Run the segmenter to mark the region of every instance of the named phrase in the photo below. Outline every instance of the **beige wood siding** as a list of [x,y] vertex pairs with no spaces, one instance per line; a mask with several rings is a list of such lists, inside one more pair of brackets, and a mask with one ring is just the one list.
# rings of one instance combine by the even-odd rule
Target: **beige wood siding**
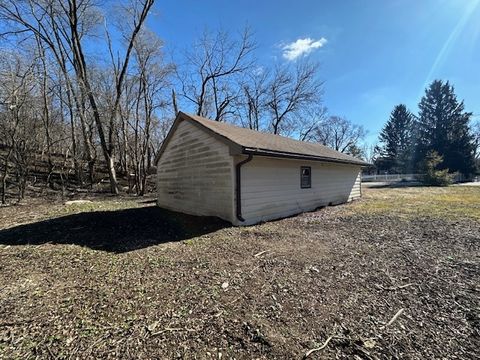
[[233,221],[233,159],[229,151],[229,147],[192,123],[182,120],[173,134],[157,164],[157,179],[158,205],[165,208],[194,215],[217,216],[229,221]]
[[[242,167],[242,214],[245,219],[245,225],[283,217],[315,209],[320,206],[340,204],[357,198],[361,196],[360,180],[360,166],[308,161],[267,158],[254,156],[253,160]],[[311,166],[311,178],[312,186],[308,189],[301,189],[300,184],[300,166]],[[237,162],[242,159],[238,157]]]

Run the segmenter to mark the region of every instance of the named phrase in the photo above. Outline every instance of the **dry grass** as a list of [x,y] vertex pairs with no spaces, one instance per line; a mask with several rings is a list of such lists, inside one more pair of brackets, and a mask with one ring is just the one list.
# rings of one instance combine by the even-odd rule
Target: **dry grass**
[[[161,210],[149,203],[134,198],[97,199],[91,204],[66,206],[59,202],[50,203],[34,202],[24,206],[0,208],[0,288],[0,359],[120,359],[186,358],[235,359],[300,358],[310,349],[319,347],[333,335],[326,347],[312,354],[312,358],[332,359],[443,358],[479,359],[480,340],[480,254],[479,189],[450,187],[446,189],[424,188],[366,190],[364,199],[353,204],[329,208],[287,219],[245,228],[234,228],[213,219],[190,217]],[[401,314],[391,325],[386,325],[401,308]]]
[[348,209],[350,213],[364,213],[380,215],[383,214],[396,215],[409,218],[416,217],[432,217],[451,220],[468,218],[474,220],[480,220],[480,186],[452,186],[450,187],[412,187],[372,189],[365,189],[364,194],[363,201],[357,203]]

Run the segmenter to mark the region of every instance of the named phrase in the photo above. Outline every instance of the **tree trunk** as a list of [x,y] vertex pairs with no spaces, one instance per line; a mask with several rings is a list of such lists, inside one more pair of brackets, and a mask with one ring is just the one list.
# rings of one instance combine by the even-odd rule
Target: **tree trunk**
[[117,181],[115,168],[114,157],[109,155],[110,154],[106,154],[108,171],[110,183],[110,189],[112,194],[118,194],[119,192],[118,187],[118,183]]
[[6,183],[8,176],[8,174],[9,160],[13,151],[12,148],[10,148],[5,158],[4,165],[4,172],[2,176],[2,193],[1,200],[2,204],[6,204],[6,187],[7,189]]
[[176,94],[174,89],[172,89],[172,103],[174,112],[174,116],[176,117],[178,113],[178,108],[176,98]]
[[92,160],[88,160],[89,178],[90,187],[92,190],[95,180],[95,159],[90,159]]
[[[67,98],[69,115],[70,129],[70,133],[72,144],[72,155],[75,174],[77,181],[77,186],[83,186],[83,176],[81,166],[80,167],[77,151],[77,141],[75,127],[75,116],[73,111],[74,107],[71,97],[72,96],[67,85]],[[59,95],[62,96],[62,90]]]

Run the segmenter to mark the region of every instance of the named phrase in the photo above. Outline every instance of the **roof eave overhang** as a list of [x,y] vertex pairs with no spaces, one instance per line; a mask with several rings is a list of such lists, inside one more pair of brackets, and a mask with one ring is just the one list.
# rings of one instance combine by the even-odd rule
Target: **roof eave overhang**
[[274,157],[288,159],[296,159],[344,164],[355,165],[363,167],[371,166],[372,164],[359,160],[357,161],[352,160],[352,161],[319,156],[310,155],[298,153],[294,153],[275,151],[266,149],[245,147],[216,132],[195,120],[185,113],[179,112],[166,137],[153,163],[157,165],[166,147],[181,120],[190,120],[196,126],[204,130],[230,147],[230,155],[237,155],[241,154],[262,156],[269,157]]
[[281,158],[288,159],[295,159],[304,160],[325,162],[345,164],[354,165],[365,167],[372,165],[362,161],[352,161],[341,159],[337,159],[326,157],[295,153],[281,152],[262,149],[245,147],[241,150],[243,154],[260,156]]

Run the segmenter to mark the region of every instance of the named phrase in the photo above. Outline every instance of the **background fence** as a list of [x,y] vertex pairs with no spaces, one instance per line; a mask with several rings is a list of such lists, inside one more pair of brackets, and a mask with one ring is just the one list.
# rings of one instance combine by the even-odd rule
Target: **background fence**
[[362,175],[362,181],[365,182],[392,182],[403,181],[420,181],[422,180],[424,175],[422,174],[377,174],[373,175]]
[[[422,182],[424,174],[376,174],[374,175],[362,175],[362,182],[389,182],[410,181],[417,181]],[[480,176],[473,177],[468,179],[460,173],[455,173],[457,174],[453,174],[452,181],[455,183],[468,181],[475,182],[480,182]]]

